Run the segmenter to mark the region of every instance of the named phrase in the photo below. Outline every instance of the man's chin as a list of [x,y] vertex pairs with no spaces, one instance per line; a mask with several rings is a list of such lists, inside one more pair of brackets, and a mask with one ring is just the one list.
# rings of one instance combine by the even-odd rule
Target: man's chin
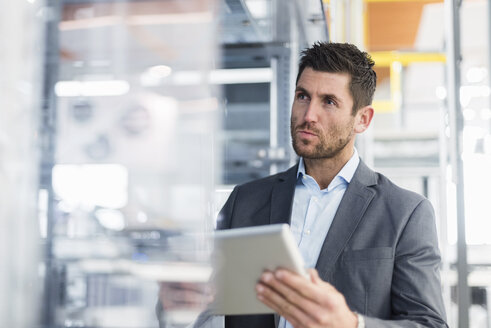
[[296,153],[299,157],[301,157],[309,159],[314,159],[318,157],[318,155],[315,150],[312,149],[308,149],[296,147],[294,149]]
[[303,147],[294,147],[294,150],[298,156],[307,159],[315,160],[316,159],[329,159],[335,157],[339,152],[339,151],[334,153],[332,152],[324,151],[326,152],[321,152],[317,149],[313,148],[314,149],[307,149]]

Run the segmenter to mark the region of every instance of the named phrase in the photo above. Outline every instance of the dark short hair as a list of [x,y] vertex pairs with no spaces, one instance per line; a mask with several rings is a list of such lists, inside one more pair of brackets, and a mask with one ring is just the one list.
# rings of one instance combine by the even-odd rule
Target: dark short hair
[[309,67],[316,71],[320,71],[334,73],[347,73],[351,76],[349,88],[353,99],[353,115],[357,112],[359,108],[372,104],[372,101],[376,86],[376,74],[372,67],[375,64],[368,53],[360,51],[355,45],[344,43],[316,42],[309,48],[302,51],[299,65],[299,69],[296,81],[296,85],[305,67]]

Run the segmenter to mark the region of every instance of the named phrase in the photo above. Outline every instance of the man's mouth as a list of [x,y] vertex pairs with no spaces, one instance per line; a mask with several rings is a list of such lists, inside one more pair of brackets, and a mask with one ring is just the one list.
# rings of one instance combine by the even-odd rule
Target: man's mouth
[[308,137],[311,136],[317,136],[317,134],[315,132],[307,130],[298,130],[298,133],[302,136]]

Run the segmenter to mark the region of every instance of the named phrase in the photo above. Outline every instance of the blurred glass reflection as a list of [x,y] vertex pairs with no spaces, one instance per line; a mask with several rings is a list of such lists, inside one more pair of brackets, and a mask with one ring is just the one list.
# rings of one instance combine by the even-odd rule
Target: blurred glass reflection
[[[155,309],[159,297],[158,314],[168,327],[190,323],[205,305],[194,298],[184,298],[176,286],[183,284],[196,289],[197,294],[204,295],[211,272],[210,257],[211,248],[205,233],[214,228],[212,204],[216,154],[214,133],[219,125],[217,93],[203,77],[212,69],[217,55],[216,45],[215,0],[188,0],[184,1],[64,1],[59,10],[59,22],[53,46],[59,45],[58,72],[51,70],[47,74],[56,74],[53,84],[56,118],[52,175],[52,195],[42,198],[53,206],[46,206],[47,218],[41,222],[45,235],[51,242],[52,261],[48,261],[49,290],[45,292],[52,307],[46,306],[43,311],[51,311],[45,326],[86,327],[157,327],[158,321]],[[186,74],[198,77],[187,83],[181,83]]]

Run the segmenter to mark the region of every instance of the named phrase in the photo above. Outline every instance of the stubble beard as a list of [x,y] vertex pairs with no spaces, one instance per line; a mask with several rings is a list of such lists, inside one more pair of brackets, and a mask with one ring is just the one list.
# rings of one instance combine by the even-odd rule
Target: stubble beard
[[[297,155],[307,159],[331,159],[336,157],[347,145],[353,137],[353,128],[354,120],[349,123],[348,125],[343,128],[338,127],[332,130],[327,134],[323,134],[321,130],[317,129],[313,124],[306,122],[299,126],[296,125],[296,120],[292,118],[291,121],[291,129],[292,145]],[[302,140],[297,135],[297,130],[307,130],[316,134],[318,138],[318,142],[312,150],[306,147],[313,142],[309,140]],[[346,131],[349,131],[346,136]]]

